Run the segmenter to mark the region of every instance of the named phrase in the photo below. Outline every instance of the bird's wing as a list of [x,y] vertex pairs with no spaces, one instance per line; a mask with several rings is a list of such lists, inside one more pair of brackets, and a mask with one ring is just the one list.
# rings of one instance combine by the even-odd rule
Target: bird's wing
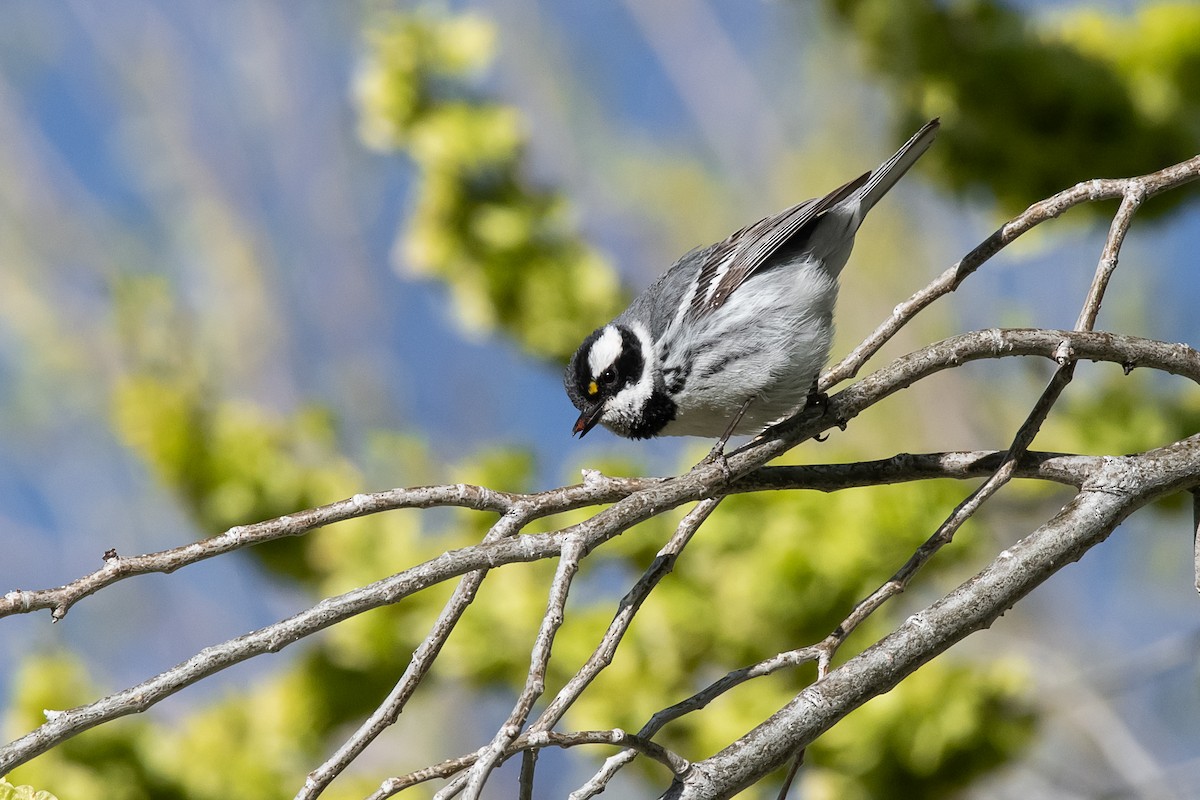
[[693,316],[703,316],[722,306],[733,292],[764,265],[773,254],[796,236],[806,235],[812,223],[826,211],[851,195],[866,183],[873,173],[867,172],[820,198],[811,199],[755,223],[734,233],[724,241],[712,248],[701,267],[688,312]]

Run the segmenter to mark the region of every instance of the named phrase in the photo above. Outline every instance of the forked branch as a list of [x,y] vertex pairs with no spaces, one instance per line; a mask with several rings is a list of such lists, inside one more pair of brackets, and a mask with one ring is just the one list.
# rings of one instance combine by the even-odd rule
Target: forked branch
[[[240,528],[203,541],[147,555],[109,557],[102,568],[58,588],[9,592],[0,599],[0,617],[49,608],[53,620],[61,620],[75,603],[125,578],[177,569],[271,539],[306,534],[333,523],[383,511],[456,506],[498,515],[483,541],[416,565],[374,583],[325,600],[297,615],[212,647],[142,683],[78,708],[47,713],[46,723],[0,749],[0,774],[96,725],[149,708],[177,691],[241,661],[287,646],[339,622],[459,577],[458,587],[390,693],[352,735],[309,775],[297,798],[316,798],[385,729],[397,721],[491,570],[542,559],[559,558],[542,626],[532,644],[527,680],[505,722],[480,750],[382,783],[375,800],[428,780],[449,778],[438,797],[478,796],[495,768],[513,755],[522,754],[521,797],[531,797],[539,749],[601,743],[625,747],[573,796],[581,799],[603,791],[615,773],[639,753],[661,761],[675,777],[671,797],[727,797],[779,767],[855,707],[892,687],[919,666],[991,621],[1063,565],[1106,537],[1125,516],[1166,493],[1200,487],[1200,436],[1133,456],[1102,457],[1030,451],[1035,436],[1082,359],[1157,370],[1200,382],[1200,353],[1189,346],[1092,331],[1133,214],[1146,198],[1200,177],[1200,157],[1142,178],[1086,182],[1032,206],[895,310],[877,330],[821,378],[825,389],[854,377],[877,349],[924,307],[952,291],[989,258],[1024,232],[1084,201],[1122,199],[1075,330],[992,329],[960,334],[894,360],[830,397],[825,415],[779,427],[717,464],[704,464],[673,478],[612,478],[589,472],[582,484],[531,494],[503,493],[468,485],[421,487],[365,495]],[[640,608],[723,497],[733,493],[807,488],[824,491],[937,477],[985,479],[894,575],[860,603],[828,638],[732,672],[692,696],[659,710],[635,736],[618,730],[559,733],[553,730],[612,659]],[[808,438],[847,421],[921,379],[975,360],[1032,356],[1053,360],[1057,367],[1046,390],[1004,452],[907,455],[857,464],[766,467],[766,463]],[[834,655],[846,636],[907,584],[978,508],[1013,478],[1028,478],[1075,486],[1079,493],[1056,517],[1001,554],[979,574],[846,663],[834,667]],[[697,504],[623,599],[591,655],[539,713],[535,714],[575,570],[592,551],[645,520],[688,503]],[[816,660],[820,677],[777,714],[711,758],[692,764],[651,740],[665,724],[707,705],[740,683]],[[546,533],[524,533],[531,521],[592,506],[608,506],[580,523]]]

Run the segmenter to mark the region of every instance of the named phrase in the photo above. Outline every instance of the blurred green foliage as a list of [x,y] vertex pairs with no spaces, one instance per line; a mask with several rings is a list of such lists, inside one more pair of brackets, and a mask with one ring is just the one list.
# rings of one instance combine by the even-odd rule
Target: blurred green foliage
[[368,36],[369,55],[358,84],[363,139],[378,149],[404,151],[419,172],[418,189],[395,255],[405,270],[443,280],[450,287],[462,323],[483,333],[499,327],[532,354],[557,361],[566,360],[578,340],[616,314],[628,300],[611,266],[579,237],[572,225],[566,202],[558,193],[535,186],[525,173],[526,137],[518,110],[475,96],[472,77],[491,61],[493,30],[486,22],[472,15],[445,17],[419,12],[386,16]]
[[[410,12],[382,17],[368,34],[369,53],[358,86],[364,140],[377,148],[403,152],[417,169],[416,196],[397,250],[405,267],[446,282],[466,324],[506,333],[536,357],[563,360],[583,335],[618,311],[625,297],[612,269],[571,228],[564,198],[526,178],[524,126],[519,112],[481,96],[478,78],[491,60],[495,31],[478,16]],[[1184,7],[1161,7],[1138,18],[1147,40],[1114,53],[1117,23],[1095,14],[1063,17],[1056,36],[1033,30],[1016,12],[992,3],[845,2],[833,6],[854,27],[870,59],[925,111],[945,114],[949,130],[936,151],[955,186],[986,185],[1014,208],[1092,174],[1068,175],[1073,148],[1096,148],[1086,161],[1118,175],[1147,171],[1176,159],[1175,150],[1195,140],[1196,76],[1189,50],[1200,38],[1176,35],[1193,14]],[[566,726],[639,728],[655,710],[686,697],[733,668],[821,639],[857,601],[890,575],[968,490],[955,482],[933,482],[836,493],[775,493],[728,498],[642,610],[613,663],[567,717]],[[167,721],[160,715],[121,721],[83,734],[16,772],[22,779],[69,797],[154,798],[292,797],[301,779],[389,690],[450,591],[445,587],[348,621],[308,644],[286,668]],[[114,321],[129,363],[113,394],[113,425],[207,533],[342,498],[367,489],[366,467],[344,454],[333,418],[315,407],[280,416],[221,395],[219,380],[162,279],[125,278],[114,284]],[[979,664],[942,658],[853,714],[809,749],[806,797],[947,797],[1021,752],[1035,726],[1023,663],[1006,657]],[[253,550],[249,555],[315,598],[340,593],[478,539],[494,518],[456,510],[440,516],[407,511],[373,516]],[[448,708],[468,690],[520,683],[554,564],[544,562],[496,570],[489,576],[421,693]],[[594,649],[619,598],[666,540],[681,511],[641,525],[591,556],[583,567],[551,664],[547,692],[554,693]],[[809,668],[755,681],[664,730],[662,740],[694,758],[714,751],[786,703],[813,675]],[[389,478],[466,481],[514,491],[529,489],[534,466],[527,452],[485,451],[459,465],[443,465],[416,438],[382,432],[372,452],[387,453]],[[99,696],[82,665],[59,653],[25,658],[16,677],[11,728],[19,733],[39,724],[43,708],[64,708]],[[1135,400],[1118,392],[1060,422],[1062,437],[1126,449],[1144,448],[1146,427],[1097,422],[1140,412]],[[983,555],[978,528],[969,527],[920,577],[924,587],[945,585],[969,572]],[[869,620],[840,653],[843,660],[894,626],[906,609],[900,601]],[[424,739],[447,747],[460,720],[442,710],[419,720]],[[379,777],[342,778],[327,797],[362,797]],[[1197,422],[1183,413],[1161,423],[1163,437]],[[539,531],[585,518],[581,510],[534,526]],[[828,444],[821,459],[856,458]],[[413,768],[456,753],[438,749]]]
[[[811,749],[813,771],[805,786],[809,800],[866,800],[884,797],[909,798],[934,798],[958,796],[971,780],[1022,750],[1036,720],[1025,705],[1017,700],[1027,683],[1027,676],[1012,660],[995,663],[970,665],[934,662],[906,679],[901,688],[866,704],[820,738]],[[860,730],[878,731],[880,735],[867,737],[859,735]]]
[[[1145,374],[1136,370],[1131,376],[1111,377],[1100,380],[1088,390],[1068,393],[1042,430],[1039,440],[1044,448],[1099,455],[1131,454],[1179,441],[1200,432],[1200,398],[1194,393],[1172,392],[1170,380],[1135,380]],[[1178,493],[1164,498],[1155,505],[1161,509],[1180,509],[1191,504],[1190,494]],[[1082,424],[1080,420],[1105,420],[1110,424]]]
[[[113,425],[121,440],[140,455],[164,483],[175,492],[203,531],[219,532],[233,526],[271,518],[354,494],[362,484],[361,474],[339,450],[334,422],[326,411],[310,405],[285,418],[270,415],[253,404],[219,398],[218,382],[197,346],[186,341],[187,333],[195,328],[160,276],[121,276],[113,282],[114,318],[129,369],[115,383],[112,404]],[[293,543],[270,543],[254,550],[255,557],[277,571],[297,579],[312,579],[314,575]]]
[[[909,111],[896,123],[902,132],[931,115],[943,117],[943,133],[929,157],[944,182],[958,190],[983,190],[994,195],[1005,212],[1017,213],[1035,201],[1089,178],[1134,176],[1155,171],[1200,153],[1200,5],[1181,2],[1150,3],[1127,16],[1083,7],[1040,18],[997,0],[830,0],[828,7],[851,28],[869,66],[893,88]],[[1174,193],[1146,210],[1158,214],[1182,201],[1184,193]],[[1109,213],[1089,205],[1079,214]]]
[[58,800],[51,793],[41,790],[37,790],[32,787],[27,785],[15,786],[0,777],[0,800]]
[[[566,719],[569,727],[640,727],[654,711],[695,691],[728,670],[821,638],[931,531],[964,491],[951,481],[822,495],[783,493],[730,497],[645,606],[613,663]],[[121,783],[128,798],[219,798],[232,775],[255,798],[289,797],[299,777],[328,751],[333,733],[361,719],[390,688],[450,591],[444,587],[337,625],[273,680],[228,695],[168,727],[150,720],[123,721],[82,735],[19,771],[23,779],[72,796],[90,796],[101,786]],[[164,349],[150,346],[189,326],[157,278],[122,278],[113,294],[138,301],[117,303],[130,370],[114,388],[113,414],[116,431],[176,494],[202,530],[213,531],[335,500],[363,490],[364,473],[340,452],[332,421],[313,409],[279,419],[245,403],[216,398],[201,357],[179,341]],[[966,709],[944,703],[926,710],[922,724],[933,732],[911,751],[901,747],[913,718],[908,681],[893,691],[893,700],[846,723],[848,738],[823,740],[811,750],[826,783],[868,796],[893,783],[928,797],[963,785],[1017,751],[1030,732],[1032,716],[1021,700],[1021,664],[1002,659],[981,670],[940,660],[923,668],[924,680],[957,685],[970,700]],[[451,549],[478,541],[494,517],[456,509],[432,530],[415,511],[371,516],[247,553],[316,597],[342,593]],[[513,686],[528,667],[529,645],[544,612],[553,562],[494,570],[440,657],[434,686]],[[597,552],[586,562],[547,677],[552,692],[589,656],[610,620],[616,599],[654,557],[681,512],[646,523]],[[785,703],[811,676],[808,670],[750,684],[703,713],[667,727],[662,740],[687,752],[711,752]],[[505,449],[479,453],[464,464],[436,467],[422,445],[381,434],[398,473],[463,481],[514,491],[528,490],[534,465],[528,453]],[[36,726],[42,708],[71,706],[102,693],[81,677],[82,665],[47,655],[27,661],[16,682],[18,731]],[[843,655],[886,631],[896,617],[882,614],[861,629]],[[976,552],[964,542],[939,561],[937,569],[951,568]],[[568,525],[591,514],[585,509],[540,523],[534,530]],[[360,780],[339,784],[337,797],[364,794]],[[849,520],[865,535],[831,535]],[[611,472],[636,472],[635,464],[603,464]],[[55,686],[73,687],[69,695],[54,695]],[[853,753],[874,753],[866,763]]]
[[[173,722],[134,718],[99,727],[73,739],[12,773],[24,781],[53,788],[64,798],[104,798],[108,800],[223,800],[230,797],[283,798],[294,795],[297,780],[324,754],[321,748],[329,720],[320,715],[318,705],[328,698],[328,690],[301,666],[246,692],[230,692]],[[103,691],[88,678],[88,667],[67,654],[41,654],[25,658],[16,677],[15,702],[10,706],[8,726],[28,731],[43,720],[42,709],[71,707],[94,699]],[[326,795],[339,800],[364,797],[378,783],[350,777]]]
[[[1128,379],[1115,378],[1102,382],[1094,391],[1071,395],[1064,399],[1062,414],[1052,417],[1046,434],[1047,438],[1060,437],[1077,452],[1096,454],[1129,454],[1178,441],[1200,432],[1200,399],[1194,394],[1171,393],[1165,386],[1130,386]],[[1106,417],[1122,420],[1124,424],[1080,426],[1071,421],[1079,419],[1102,419]]]
[[[689,546],[672,574],[648,600],[611,668],[599,677],[570,720],[575,725],[637,728],[667,702],[681,700],[729,670],[823,638],[844,618],[846,611],[893,572],[962,497],[963,488],[949,481],[821,494],[814,492],[729,497]],[[819,739],[809,750],[808,762],[846,797],[940,797],[960,788],[1019,751],[1032,730],[1033,716],[1021,697],[1025,682],[1021,662],[1002,658],[984,669],[940,659],[921,668],[922,683],[904,684],[838,725],[839,737]],[[815,676],[810,668],[744,686],[715,703],[710,712],[687,716],[665,728],[659,740],[689,753],[710,754],[729,743],[731,733],[747,730],[778,709]],[[629,534],[595,556],[645,564],[669,534],[671,526],[662,521],[656,535]],[[846,659],[896,625],[900,611],[875,617],[854,635],[838,660]],[[933,570],[945,573],[979,555],[977,532],[968,529]],[[930,685],[961,688],[964,705],[924,703]],[[582,660],[598,632],[580,642],[569,641],[561,650],[568,664]],[[917,725],[929,728],[921,744],[903,747]],[[602,631],[607,608],[596,608],[592,626]],[[846,454],[822,450],[821,456],[835,461]]]

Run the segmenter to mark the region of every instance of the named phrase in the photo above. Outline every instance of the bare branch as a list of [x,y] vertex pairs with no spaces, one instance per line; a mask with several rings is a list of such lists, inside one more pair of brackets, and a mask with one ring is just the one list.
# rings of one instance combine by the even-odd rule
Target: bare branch
[[[1061,347],[1068,346],[1074,359],[1117,363],[1128,369],[1136,366],[1154,369],[1181,376],[1200,384],[1200,352],[1184,344],[1171,344],[1143,338],[1106,333],[1040,329],[989,329],[967,333],[946,339],[901,357],[830,398],[828,415],[844,422],[885,397],[939,371],[974,360],[1019,356],[1039,356],[1058,361],[1063,355]],[[771,453],[796,437],[794,434],[765,442],[758,447]]]
[[[531,734],[548,731],[557,724],[570,706],[612,660],[619,644],[645,600],[662,579],[671,572],[679,555],[695,533],[720,503],[722,497],[718,496],[700,501],[679,523],[674,534],[631,590],[620,601],[617,612],[597,647],[587,661],[566,684],[530,728]],[[529,747],[523,752],[522,775],[522,791],[531,784],[537,747]],[[638,735],[648,738],[653,734],[643,729]],[[458,789],[457,783],[447,789]]]
[[[732,671],[696,694],[654,714],[650,721],[639,731],[638,736],[648,739],[652,737],[665,725],[685,715],[702,709],[723,694],[749,680],[769,675],[786,668],[792,668],[818,660],[820,653],[820,646],[811,646],[778,654],[750,666]],[[570,795],[570,800],[584,800],[601,793],[615,774],[635,757],[638,751],[631,748],[609,758],[597,773],[585,784]]]
[[[855,607],[847,618],[823,641],[817,676],[824,677],[828,672],[837,649],[856,628],[889,599],[904,591],[916,573],[940,549],[951,542],[956,532],[982,505],[1012,479],[1018,461],[1025,455],[1059,397],[1073,378],[1076,358],[1065,340],[1056,355],[1058,366],[1048,385],[1016,434],[1001,463],[987,481],[968,496],[893,577]],[[1118,211],[1114,218],[1089,291],[1084,301],[1076,326],[1077,331],[1090,331],[1093,327],[1110,278],[1116,267],[1120,250],[1134,214],[1145,196],[1145,189],[1139,181],[1128,182]]]
[[873,697],[889,690],[909,674],[969,634],[983,628],[1062,567],[1105,539],[1124,518],[1153,499],[1194,485],[1200,472],[1200,439],[1200,435],[1133,457],[1110,457],[1079,494],[1050,521],[1002,553],[980,573],[900,626],[897,630],[805,689],[771,718],[716,755],[698,763],[669,790],[665,798],[728,798],[780,766],[851,710]]
[[1082,182],[1073,187],[1032,205],[1024,212],[1008,222],[928,285],[894,308],[892,314],[863,341],[841,360],[822,375],[819,383],[822,390],[854,377],[866,362],[909,321],[925,308],[941,297],[954,291],[971,274],[1007,245],[1041,223],[1055,218],[1081,203],[1123,198],[1133,193],[1146,198],[1200,178],[1200,155],[1147,176],[1125,179],[1100,179]]
[[94,726],[119,717],[142,711],[183,688],[236,663],[267,652],[276,652],[291,643],[365,611],[399,601],[415,592],[449,578],[500,564],[532,561],[559,554],[565,535],[561,533],[530,535],[446,553],[430,561],[379,581],[326,600],[289,618],[220,644],[206,648],[180,664],[128,689],[117,692],[87,705],[55,713],[39,728],[0,749],[0,770],[5,772],[52,747],[61,741]]
[[[1200,384],[1200,353],[1185,344],[1170,344],[1149,339],[1105,333],[1033,329],[988,329],[968,333],[946,339],[899,358],[830,398],[824,416],[796,425],[790,421],[776,426],[754,442],[729,456],[727,468],[737,477],[787,451],[790,447],[835,425],[841,426],[875,403],[941,370],[956,367],[973,360],[1035,355],[1057,360],[1063,357],[1063,347],[1069,347],[1076,359],[1120,363],[1127,373],[1135,367],[1151,368],[1182,376]],[[721,470],[715,465],[699,465],[688,476],[710,475]]]
[[[320,795],[333,779],[338,775],[373,741],[388,727],[396,723],[405,705],[432,664],[464,612],[474,599],[487,571],[478,570],[465,575],[443,609],[429,634],[417,649],[397,684],[385,699],[342,746],[319,767],[308,775],[304,785],[296,796],[296,800],[309,800]],[[516,534],[528,523],[528,518],[514,510],[510,510],[494,525],[485,538],[485,542],[496,541]]]
[[1075,327],[1078,330],[1093,330],[1103,297],[1109,281],[1117,265],[1119,253],[1135,213],[1145,198],[1145,190],[1139,182],[1133,182],[1126,189],[1117,213],[1114,217],[1092,283]]
[[[312,511],[328,511],[328,517],[315,522],[303,512],[236,528],[209,539],[150,554],[112,559],[113,563],[71,583],[53,589],[9,591],[0,598],[0,617],[55,608],[54,619],[61,619],[75,602],[127,577],[156,573],[167,573],[226,552],[286,536],[301,535],[325,525],[387,510],[455,505],[475,507],[467,504],[431,502],[426,505],[395,502],[395,498],[415,493],[448,496],[462,492],[463,484],[392,490],[350,498]],[[960,478],[980,476],[992,453],[974,452],[921,455],[903,454],[890,459],[841,465],[769,468],[744,476],[727,489],[728,493],[795,488],[811,488],[827,491],[882,482],[890,483],[943,477]],[[591,482],[533,495],[501,495],[507,502],[535,506],[537,518],[596,504],[614,502],[650,486],[663,484],[666,479],[608,477],[592,473]],[[1033,477],[1077,485],[1086,471],[1089,457],[1042,454],[1051,459],[1019,477]],[[479,490],[483,487],[466,486],[467,491]],[[1083,459],[1070,464],[1068,458]]]
[[1194,568],[1195,588],[1200,593],[1200,488],[1193,488],[1191,491],[1193,506],[1193,527],[1194,559]]
[[[471,571],[558,556],[567,536],[580,535],[587,552],[662,511],[725,492],[734,475],[743,475],[786,450],[792,443],[854,416],[876,402],[930,374],[976,359],[1037,355],[1053,359],[1065,340],[1077,357],[1159,369],[1200,382],[1200,353],[1187,346],[1112,334],[1038,330],[993,330],[952,337],[903,357],[830,398],[828,415],[778,437],[761,440],[728,457],[728,471],[717,464],[701,465],[685,475],[645,485],[584,522],[557,532],[519,536],[451,551],[385,579],[322,602],[290,618],[205,650],[180,664],[140,684],[84,706],[59,713],[36,730],[0,749],[0,772],[10,769],[69,737],[98,724],[145,709],[190,684],[251,657],[279,650],[291,643],[359,613],[399,601],[417,591]],[[547,508],[566,510],[597,496],[618,494],[622,481],[596,478],[593,482],[541,494],[532,513],[550,513]],[[70,585],[43,593],[64,596],[76,589]],[[20,606],[22,593],[9,593],[8,603]]]
[[[1005,455],[1005,451],[960,451],[928,454],[900,454],[886,459],[850,463],[763,467],[736,480],[729,488],[729,493],[792,489],[807,489],[831,492],[854,487],[900,483],[928,479],[957,479],[986,478],[998,469]],[[1079,487],[1098,466],[1102,457],[1030,451],[1015,463],[1014,477],[1042,480]]]
[[[684,774],[690,766],[689,762],[675,753],[639,735],[633,735],[619,729],[562,733],[552,732],[527,733],[519,737],[507,748],[505,756],[509,757],[530,748],[560,747],[566,748],[589,744],[612,745],[629,748],[667,766],[676,775]],[[451,777],[470,767],[476,760],[478,754],[470,754],[410,773],[406,775],[387,779],[365,800],[385,800],[404,790],[428,781]]]
[[281,538],[300,535],[326,525],[388,510],[451,506],[505,513],[518,496],[467,484],[390,490],[372,494],[357,494],[348,499],[266,521],[232,528],[222,534],[200,541],[146,555],[106,558],[104,567],[85,577],[55,589],[35,591],[12,590],[0,598],[0,617],[52,608],[52,618],[57,621],[63,618],[74,603],[124,578],[151,573],[170,573],[182,567],[245,547]]
[[[477,800],[490,773],[499,763],[506,750],[519,735],[536,701],[544,691],[545,679],[555,635],[565,619],[565,607],[570,586],[585,552],[583,538],[575,534],[566,540],[551,587],[546,612],[536,637],[525,686],[508,718],[498,731],[491,744],[482,750],[479,757],[467,775],[465,794],[467,800]],[[450,792],[448,787],[434,797],[438,800],[454,796],[458,792]]]
[[[694,534],[720,503],[722,496],[702,500],[678,525],[674,535],[659,552],[650,566],[630,591],[622,598],[617,612],[597,647],[587,661],[560,691],[531,728],[534,733],[550,730],[601,671],[611,663],[619,644],[645,600],[662,579],[672,571],[676,560]],[[532,787],[532,770],[537,750],[531,749],[524,754],[523,774],[528,764],[530,791]],[[644,732],[638,733],[648,740],[651,735]],[[634,753],[636,749],[624,751]]]
[[987,481],[969,495],[891,578],[855,607],[852,611],[821,644],[821,656],[818,663],[818,676],[823,677],[827,674],[836,651],[856,628],[888,600],[904,591],[918,571],[943,547],[951,542],[955,534],[978,509],[1013,477],[1018,460],[1024,456],[1052,407],[1072,378],[1074,364],[1073,360],[1059,367],[1033,409],[1019,429],[1001,463]]
[[703,500],[680,521],[673,536],[659,552],[650,566],[620,602],[617,612],[597,647],[584,665],[560,691],[531,728],[533,732],[550,730],[559,722],[569,707],[612,660],[619,644],[636,614],[653,589],[671,572],[677,559],[688,542],[721,501],[722,496]]

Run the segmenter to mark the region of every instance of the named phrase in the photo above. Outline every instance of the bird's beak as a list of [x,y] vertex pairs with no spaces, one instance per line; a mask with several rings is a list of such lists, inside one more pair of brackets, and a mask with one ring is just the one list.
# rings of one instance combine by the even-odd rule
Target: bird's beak
[[572,431],[573,435],[578,434],[581,439],[593,428],[598,424],[603,410],[603,404],[598,404],[592,409],[582,412],[574,425]]

